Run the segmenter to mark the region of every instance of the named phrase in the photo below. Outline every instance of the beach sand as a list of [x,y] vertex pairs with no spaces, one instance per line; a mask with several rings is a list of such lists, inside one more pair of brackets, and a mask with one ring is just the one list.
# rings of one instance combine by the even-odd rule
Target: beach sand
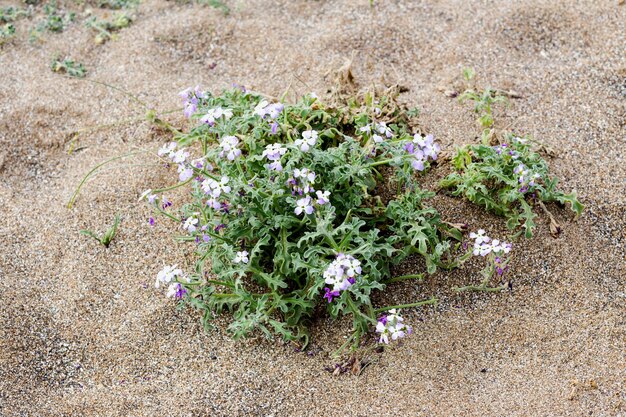
[[[371,8],[368,1],[228,1],[232,11],[227,17],[214,8],[161,0],[147,0],[139,6],[134,23],[105,45],[96,45],[81,19],[61,34],[45,34],[45,43],[33,45],[26,40],[33,20],[17,21],[17,37],[0,48],[0,416],[231,416],[236,415],[319,416],[626,416],[626,8],[615,1],[379,1]],[[71,211],[65,206],[83,176],[99,162],[135,150],[154,151],[170,137],[141,120],[81,133],[68,154],[73,131],[145,116],[146,108],[119,90],[53,73],[49,65],[54,54],[69,55],[89,69],[87,79],[115,85],[161,113],[180,106],[178,91],[196,84],[215,92],[235,82],[277,96],[290,87],[288,98],[312,91],[323,97],[333,82],[332,72],[352,56],[352,67],[358,86],[401,84],[409,90],[400,99],[420,109],[420,124],[447,149],[476,141],[480,131],[469,103],[463,104],[443,93],[460,87],[462,67],[475,68],[477,85],[517,91],[522,97],[496,109],[496,126],[532,136],[556,150],[548,161],[563,190],[575,190],[587,208],[576,222],[568,209],[550,206],[564,230],[559,238],[551,238],[546,217],[541,215],[535,239],[517,241],[512,256],[512,292],[493,294],[454,294],[451,286],[478,281],[479,262],[450,273],[439,272],[424,282],[394,284],[379,302],[409,302],[437,295],[441,304],[406,313],[415,334],[386,350],[359,377],[349,373],[334,376],[324,368],[336,364],[328,355],[349,335],[349,323],[321,318],[314,323],[310,354],[295,351],[293,345],[256,338],[235,342],[226,334],[227,318],[217,320],[215,332],[204,332],[195,312],[178,308],[153,286],[155,274],[166,264],[193,265],[192,248],[171,240],[177,226],[160,217],[155,228],[147,226],[148,208],[137,200],[143,190],[172,184],[176,176],[157,166],[146,153],[114,162],[86,183]],[[504,221],[456,198],[440,194],[432,201],[445,220],[468,223],[471,229],[485,228],[491,236],[505,235]],[[118,212],[123,217],[118,235],[108,249],[78,233],[83,228],[103,231]],[[180,112],[162,117],[178,127],[187,126]],[[450,170],[443,164],[432,171],[435,178]],[[407,264],[407,273],[420,271]]]

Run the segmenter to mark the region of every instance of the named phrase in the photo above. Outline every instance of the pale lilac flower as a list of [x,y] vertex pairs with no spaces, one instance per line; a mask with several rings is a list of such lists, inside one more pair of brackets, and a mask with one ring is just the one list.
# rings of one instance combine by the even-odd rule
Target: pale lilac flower
[[368,124],[360,128],[359,131],[366,133],[371,133],[371,125]]
[[269,105],[266,109],[266,114],[272,119],[276,119],[283,110],[285,106],[281,103],[274,103]]
[[207,179],[202,182],[201,186],[203,190],[206,194],[210,194],[212,197],[217,198],[223,193],[228,193],[231,191],[231,187],[227,185],[229,181],[229,177],[223,176],[219,182],[213,179]]
[[205,98],[206,94],[200,90],[199,86],[196,86],[194,90],[188,88],[180,92],[179,95],[183,100],[184,114],[188,119],[194,114],[198,107],[199,99]]
[[178,166],[179,180],[182,182],[186,181],[191,178],[192,178],[194,172],[192,168],[183,164],[179,164]]
[[282,145],[282,144],[276,143],[274,144],[266,145],[266,147],[262,154],[264,156],[271,161],[275,161],[280,159],[287,151],[287,148]]
[[154,194],[152,194],[152,190],[151,189],[147,189],[149,190],[144,191],[140,197],[139,201],[140,200],[146,199],[150,204],[154,204],[158,196]]
[[329,199],[330,193],[329,191],[318,191],[320,190],[316,191],[317,199],[317,204],[320,205],[324,205],[330,203]]
[[184,222],[182,227],[190,233],[194,233],[197,229],[198,219],[193,216],[189,216]]
[[237,148],[239,143],[239,139],[235,136],[226,136],[221,139],[220,145],[222,149],[219,155],[220,157],[224,157],[225,153],[228,160],[232,161],[237,157],[241,156],[241,150]]
[[268,104],[267,100],[263,100],[258,103],[254,110],[254,114],[264,118],[268,116],[272,119],[276,119],[280,113],[284,109],[284,105],[280,103],[276,103]]
[[315,182],[316,176],[315,172],[308,170],[310,169],[304,168],[300,169],[296,168],[293,172],[293,177],[287,181],[287,184],[292,186],[292,194],[298,193],[300,195],[307,194],[314,191],[312,186]]
[[249,255],[247,251],[239,251],[241,252],[237,252],[235,258],[233,259],[233,263],[237,264],[242,263],[247,264],[249,261],[248,255]]
[[221,208],[221,204],[217,199],[213,198],[212,198],[208,200],[207,199],[206,205],[216,210],[222,209]]
[[266,168],[268,168],[268,169],[280,172],[283,170],[283,167],[280,160],[273,161],[273,162],[269,164],[266,164]]
[[254,113],[256,115],[260,115],[258,116],[264,117],[266,113],[265,112],[265,107],[269,104],[267,100],[262,100],[255,106]]
[[308,152],[310,148],[316,144],[318,136],[318,132],[314,130],[310,130],[302,132],[302,138],[298,139],[294,142],[295,146],[299,147],[302,152]]
[[[205,166],[206,161],[205,161],[204,157],[202,157],[191,161],[191,165],[196,168],[199,169],[203,169]],[[211,171],[214,168],[209,164],[208,163],[207,170]]]
[[413,142],[423,153],[426,158],[430,158],[433,160],[437,160],[438,153],[440,152],[440,148],[439,144],[435,143],[433,135],[427,135],[423,137],[419,134],[415,134],[414,137]]
[[300,215],[301,213],[312,214],[314,210],[311,197],[307,197],[297,200],[296,205],[297,205],[294,211],[296,215]]

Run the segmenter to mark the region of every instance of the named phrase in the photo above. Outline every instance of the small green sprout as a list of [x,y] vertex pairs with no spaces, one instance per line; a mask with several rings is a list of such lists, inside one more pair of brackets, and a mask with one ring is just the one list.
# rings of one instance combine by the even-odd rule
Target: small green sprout
[[229,15],[230,11],[230,9],[223,1],[217,0],[198,0],[198,4],[205,5],[207,5],[211,7],[222,11],[222,12],[225,16]]
[[115,236],[119,226],[121,219],[119,215],[116,215],[113,225],[106,231],[102,237],[100,237],[95,233],[93,231],[84,229],[79,232],[82,234],[93,238],[103,245],[108,248],[111,242]]
[[78,63],[71,59],[67,58],[61,60],[56,56],[52,62],[51,67],[52,71],[61,73],[65,73],[71,77],[84,78],[86,75],[87,71],[82,63]]

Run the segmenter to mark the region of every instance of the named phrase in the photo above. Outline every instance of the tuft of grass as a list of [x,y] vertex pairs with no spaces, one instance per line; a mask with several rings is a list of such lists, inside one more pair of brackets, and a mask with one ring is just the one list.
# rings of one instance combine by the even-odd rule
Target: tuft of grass
[[121,219],[119,215],[116,215],[114,221],[113,225],[100,237],[95,233],[93,231],[84,229],[79,232],[82,234],[91,237],[98,241],[99,243],[108,248],[111,242],[115,236],[117,232]]
[[52,71],[61,73],[65,73],[71,77],[84,78],[86,75],[87,71],[82,63],[78,63],[71,59],[67,58],[61,60],[57,57],[55,57],[52,62],[51,67]]

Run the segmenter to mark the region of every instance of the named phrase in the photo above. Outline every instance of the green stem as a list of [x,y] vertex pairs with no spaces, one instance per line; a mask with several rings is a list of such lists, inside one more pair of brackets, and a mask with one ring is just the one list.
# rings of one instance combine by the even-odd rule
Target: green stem
[[393,306],[388,306],[380,308],[374,310],[375,313],[378,313],[386,311],[393,309],[400,309],[416,307],[432,304],[436,304],[438,300],[436,299],[438,298],[433,297],[433,298],[419,302],[415,303],[395,305]]
[[107,164],[116,160],[135,155],[141,153],[148,152],[145,150],[140,150],[111,158],[97,165],[88,172],[81,181],[67,204],[67,208],[71,209],[82,187],[90,176],[96,171],[103,166]]
[[152,189],[152,193],[160,193],[178,188],[183,186],[189,183],[194,179],[192,178],[191,178],[186,181],[182,182],[180,182],[171,186],[153,190]]

